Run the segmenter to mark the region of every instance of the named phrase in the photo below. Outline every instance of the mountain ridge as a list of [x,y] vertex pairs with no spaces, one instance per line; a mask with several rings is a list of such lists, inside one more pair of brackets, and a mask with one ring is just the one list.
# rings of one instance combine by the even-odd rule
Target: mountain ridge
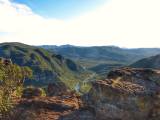
[[121,62],[125,62],[130,63],[134,61],[134,62],[140,59],[151,56],[155,55],[159,53],[160,53],[160,48],[132,48],[130,49],[126,48],[122,48],[115,46],[94,46],[88,47],[68,45],[57,46],[47,45],[42,45],[44,46],[39,46],[41,47],[48,50],[53,51],[66,57],[72,58],[73,59],[77,59],[102,60],[109,60]]
[[15,42],[11,42],[9,43],[1,43],[0,46],[0,57],[3,57],[12,59],[13,63],[15,63],[21,66],[29,66],[33,71],[33,76],[34,81],[32,80],[27,80],[29,81],[25,84],[45,85],[47,85],[48,83],[57,82],[63,82],[72,88],[73,88],[74,84],[81,80],[79,76],[79,74],[83,74],[84,70],[83,68],[71,60],[69,59],[67,59],[60,55],[53,52],[50,52],[42,48],[37,47],[24,44]]
[[160,48],[136,48],[130,49],[126,48],[122,48],[115,46],[94,46],[88,47],[68,45],[56,46],[49,45],[45,46],[39,46],[49,51],[54,52],[58,54],[60,54],[66,57],[67,58],[71,59],[85,68],[94,72],[101,76],[106,76],[107,72],[115,68],[123,66],[128,66],[133,63],[141,59],[155,55],[160,54]]

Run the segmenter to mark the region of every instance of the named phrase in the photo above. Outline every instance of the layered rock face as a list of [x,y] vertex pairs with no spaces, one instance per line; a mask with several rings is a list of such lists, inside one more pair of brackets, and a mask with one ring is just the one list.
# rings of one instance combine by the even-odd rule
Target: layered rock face
[[89,107],[93,108],[95,112],[96,116],[98,120],[160,120],[160,71],[153,70],[149,69],[143,69],[125,68],[121,68],[123,69],[118,69],[110,72],[108,75],[108,79],[104,80],[100,80],[95,82],[93,82],[93,87],[87,95],[85,95],[84,100],[87,101],[86,104]]

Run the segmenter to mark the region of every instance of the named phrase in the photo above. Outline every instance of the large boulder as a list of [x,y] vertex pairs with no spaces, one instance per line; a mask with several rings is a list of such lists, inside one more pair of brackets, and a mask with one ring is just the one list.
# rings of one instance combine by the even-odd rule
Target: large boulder
[[125,68],[121,68],[123,69],[118,69],[110,72],[108,76],[108,79],[104,80],[100,80],[92,83],[93,87],[92,88],[88,94],[84,96],[84,102],[85,100],[87,106],[92,107],[95,111],[95,112],[97,119],[102,120],[160,120],[160,71],[148,69],[141,69]]

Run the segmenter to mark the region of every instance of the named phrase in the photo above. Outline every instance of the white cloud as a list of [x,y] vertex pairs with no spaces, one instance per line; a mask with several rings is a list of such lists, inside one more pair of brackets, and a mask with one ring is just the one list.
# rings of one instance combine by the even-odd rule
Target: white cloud
[[0,42],[6,42],[10,41],[22,42],[29,44],[64,44],[87,45],[117,45],[123,47],[160,47],[160,13],[159,15],[160,7],[160,0],[111,0],[105,4],[98,8],[93,11],[84,14],[78,17],[67,20],[47,19],[33,12],[28,6],[20,4],[14,3],[8,0],[0,0],[0,32],[6,32],[10,34],[0,35]]

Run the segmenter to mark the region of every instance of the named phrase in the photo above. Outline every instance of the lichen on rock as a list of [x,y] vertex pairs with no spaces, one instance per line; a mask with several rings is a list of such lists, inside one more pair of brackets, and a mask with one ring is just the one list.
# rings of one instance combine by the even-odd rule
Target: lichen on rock
[[160,87],[159,83],[160,79],[160,71],[157,70],[147,69],[123,68],[115,70],[111,71],[108,75],[108,78],[105,80],[99,80],[92,83],[93,87],[92,88],[88,94],[84,96],[84,99],[88,99],[86,105],[91,106],[95,109],[96,115],[96,117],[100,120],[115,120],[113,119],[120,120],[159,120],[160,118]]

